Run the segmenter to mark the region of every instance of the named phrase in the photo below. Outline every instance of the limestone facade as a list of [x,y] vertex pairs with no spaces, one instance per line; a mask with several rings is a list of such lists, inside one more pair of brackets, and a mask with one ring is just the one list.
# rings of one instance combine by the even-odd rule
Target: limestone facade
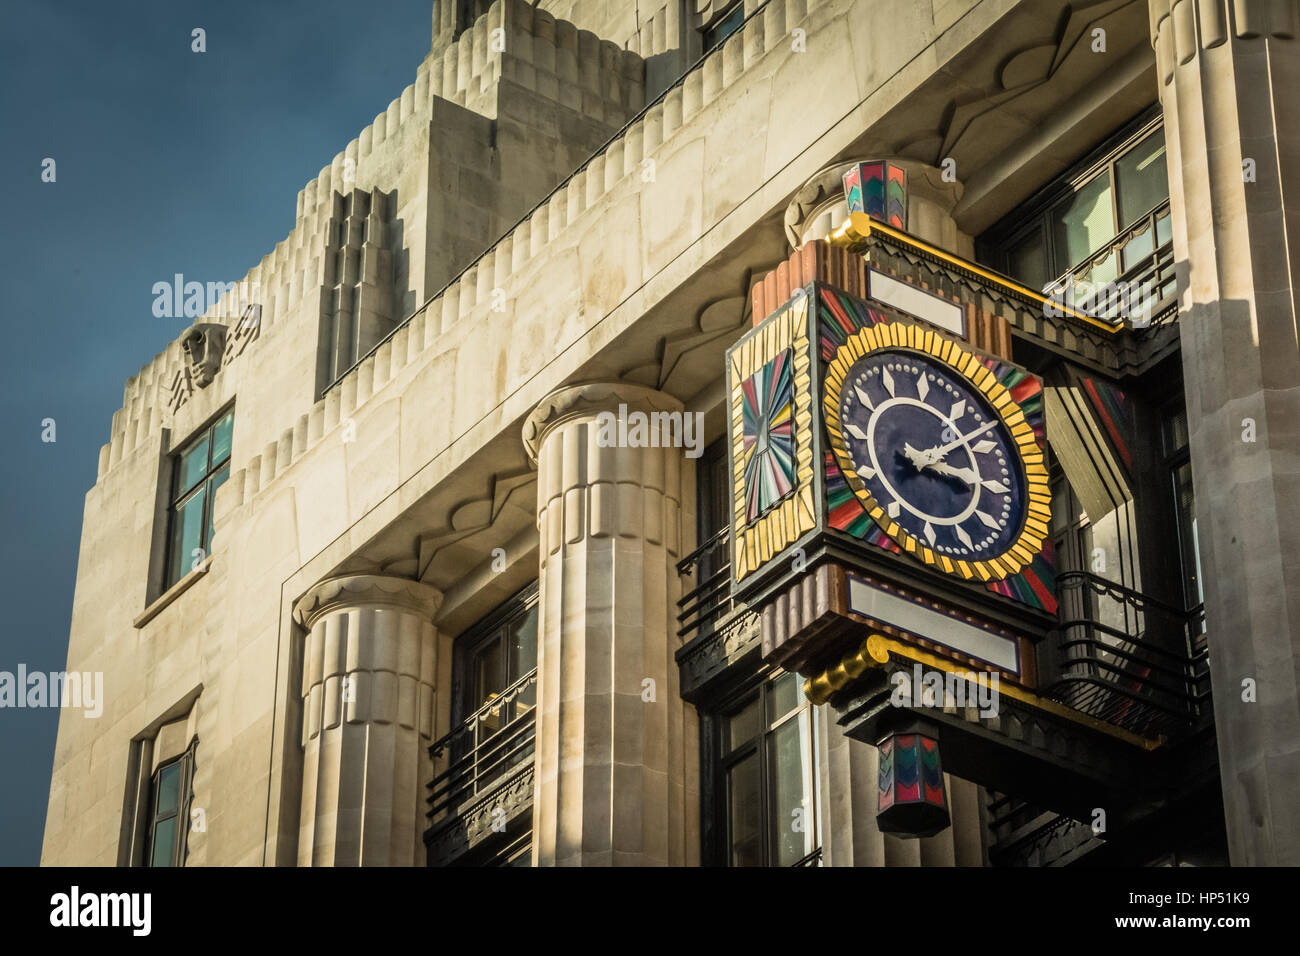
[[[751,291],[801,243],[821,241],[840,211],[833,184],[848,162],[892,158],[910,171],[913,236],[961,258],[977,258],[978,237],[1134,116],[1158,103],[1165,129],[1188,414],[1229,843],[1233,863],[1300,863],[1300,724],[1294,666],[1297,652],[1297,374],[1288,158],[1299,147],[1297,13],[1283,0],[923,0],[743,0],[744,22],[708,52],[703,37],[733,9],[722,0],[499,0],[434,4],[430,52],[406,87],[298,193],[295,229],[247,273],[257,310],[222,301],[194,324],[226,328],[218,368],[191,379],[183,335],[128,380],[86,500],[67,669],[105,673],[104,716],[65,711],[59,727],[42,863],[139,865],[150,768],[194,745],[190,802],[205,822],[186,837],[185,865],[425,865],[428,788],[461,754],[428,752],[466,716],[459,640],[521,589],[537,584],[536,716],[529,858],[533,865],[696,865],[709,861],[708,706],[681,696],[679,602],[697,583],[677,566],[702,543],[698,460],[685,448],[605,447],[598,417],[626,409],[701,416],[703,443],[722,436],[728,411],[722,355],[753,322]],[[951,829],[916,842],[880,833],[874,820],[876,750],[841,733],[833,707],[810,707],[816,848],[824,865],[977,865],[988,862],[988,793],[949,776]],[[229,476],[215,493],[209,546],[180,581],[165,578],[175,454],[233,407]],[[1236,705],[1246,677],[1258,682],[1258,704]],[[1258,422],[1258,444],[1237,440],[1245,417]],[[1256,180],[1242,182],[1242,158],[1256,159]],[[1037,355],[1018,333],[1010,356]]]

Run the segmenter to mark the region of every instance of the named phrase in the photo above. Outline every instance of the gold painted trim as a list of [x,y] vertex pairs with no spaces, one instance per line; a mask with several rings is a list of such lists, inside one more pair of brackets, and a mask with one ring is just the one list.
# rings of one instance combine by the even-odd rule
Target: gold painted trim
[[[854,211],[846,221],[826,238],[830,244],[846,248],[855,253],[863,252],[862,245],[874,231],[902,245],[910,246],[973,274],[994,285],[1028,298],[1042,306],[1049,301],[1043,294],[920,240],[902,231],[870,218],[864,213]],[[1123,331],[1123,326],[1109,324],[1065,306],[1053,303],[1053,307],[1066,316],[1114,335]]]
[[840,420],[840,401],[852,367],[859,359],[878,351],[911,351],[942,363],[987,399],[1011,438],[1007,446],[1019,459],[1019,466],[1025,477],[1023,510],[1019,532],[1001,552],[977,559],[955,558],[956,574],[966,579],[1002,580],[1021,571],[1042,548],[1045,537],[1039,530],[1043,523],[1032,519],[1050,520],[1050,514],[1038,501],[1051,499],[1046,469],[1031,468],[1025,458],[1039,448],[1019,406],[976,355],[951,340],[918,334],[922,329],[898,321],[859,330],[840,346],[828,366],[823,402],[823,414],[830,446],[843,475],[873,521],[906,552],[914,554],[925,563],[953,575],[951,565],[886,514],[868,490],[852,463]]
[[[857,649],[844,655],[840,663],[805,681],[803,687],[805,695],[814,706],[826,703],[830,697],[868,670],[885,666],[892,655],[947,673],[962,674],[975,672],[973,668],[958,665],[934,654],[877,633],[872,633]],[[1168,740],[1162,735],[1154,739],[1141,736],[1078,711],[1010,682],[999,680],[998,693],[1040,710],[1108,735],[1149,752],[1163,746]]]

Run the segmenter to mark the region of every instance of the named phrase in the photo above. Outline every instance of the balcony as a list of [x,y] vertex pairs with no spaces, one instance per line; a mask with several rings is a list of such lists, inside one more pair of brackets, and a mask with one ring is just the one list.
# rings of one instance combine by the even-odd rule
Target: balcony
[[1164,323],[1176,317],[1176,290],[1170,205],[1168,198],[1092,254],[1082,263],[1049,285],[1044,294],[1083,313],[1118,326],[1126,323],[1136,329]]
[[1046,695],[1080,712],[1145,737],[1178,737],[1211,721],[1208,649],[1204,627],[1204,608],[1180,609],[1088,573],[1068,572],[1057,578],[1061,628],[1044,642],[1039,654],[1040,682]]
[[429,866],[490,863],[519,845],[531,828],[535,732],[535,687],[538,673],[535,667],[459,723],[457,727],[429,747],[434,760],[445,757],[449,762],[429,785],[427,818],[432,822],[425,835]]
[[685,644],[675,655],[680,668],[682,697],[694,703],[711,680],[733,665],[758,653],[760,641],[758,615],[743,604],[732,600],[730,592],[730,529],[724,527],[678,563],[676,571],[693,585],[678,602],[678,637]]

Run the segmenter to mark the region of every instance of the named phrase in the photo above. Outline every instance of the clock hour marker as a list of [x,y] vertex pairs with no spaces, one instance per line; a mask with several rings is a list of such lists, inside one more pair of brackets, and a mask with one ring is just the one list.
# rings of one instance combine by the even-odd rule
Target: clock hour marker
[[983,454],[992,451],[996,446],[996,442],[988,439],[984,439],[974,445],[972,449],[974,452]]
[[874,410],[874,407],[867,393],[860,386],[855,384],[854,389],[861,404],[868,410]]
[[1002,494],[1007,493],[1009,489],[1000,481],[990,479],[982,482],[983,487],[992,492]]
[[954,424],[965,414],[965,408],[966,404],[965,400],[960,400],[952,406],[949,417]]
[[895,389],[893,379],[889,372],[888,368],[883,368],[881,374],[882,382],[892,398],[895,394]]
[[853,423],[846,424],[846,429],[850,435],[859,440],[866,440],[868,436],[859,426]]
[[925,522],[923,530],[926,538],[932,547],[935,543],[935,538],[936,540],[935,532],[932,526],[929,522]]
[[995,530],[999,530],[1000,527],[998,523],[994,518],[982,511],[977,510],[975,513],[978,518],[987,526]]
[[961,525],[954,525],[954,532],[958,539],[968,548],[973,548],[973,544],[971,538],[962,527]]
[[899,502],[895,500],[890,502],[886,509],[889,516],[895,519],[897,518],[901,510]]
[[917,379],[917,388],[918,396],[921,400],[925,400],[929,387],[924,372],[922,372]]

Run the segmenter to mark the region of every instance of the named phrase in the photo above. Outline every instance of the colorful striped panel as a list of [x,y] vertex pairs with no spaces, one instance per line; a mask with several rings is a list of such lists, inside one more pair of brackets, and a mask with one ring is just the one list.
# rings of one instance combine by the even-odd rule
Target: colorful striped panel
[[795,442],[793,404],[793,363],[791,350],[785,349],[741,384],[742,397],[744,473],[747,522],[752,522],[793,491],[795,475]]

